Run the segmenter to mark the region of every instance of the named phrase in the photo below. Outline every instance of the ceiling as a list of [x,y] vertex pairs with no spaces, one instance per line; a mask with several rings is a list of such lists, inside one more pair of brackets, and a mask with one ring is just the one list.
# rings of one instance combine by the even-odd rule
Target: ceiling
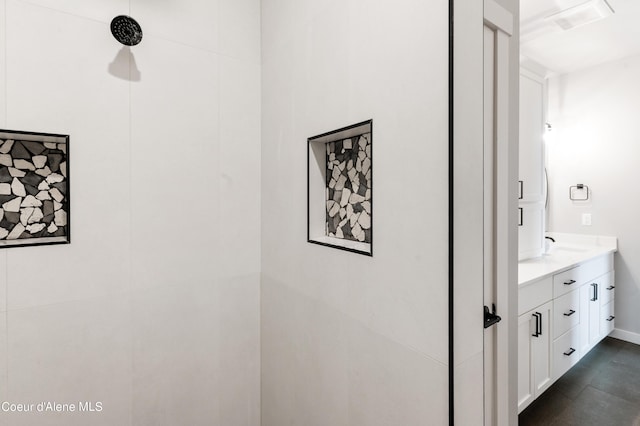
[[588,0],[520,0],[521,28],[521,61],[541,65],[547,75],[568,73],[600,64],[640,54],[640,0],[606,0],[616,13],[607,18],[565,31],[556,25],[543,19],[548,16],[574,6],[584,3]]

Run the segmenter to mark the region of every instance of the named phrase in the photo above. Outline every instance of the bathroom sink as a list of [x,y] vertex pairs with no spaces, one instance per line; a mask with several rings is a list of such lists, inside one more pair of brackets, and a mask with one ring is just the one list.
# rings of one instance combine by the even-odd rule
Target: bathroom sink
[[582,253],[587,252],[591,250],[591,248],[573,247],[559,246],[561,247],[555,247],[551,250],[555,252],[578,253]]

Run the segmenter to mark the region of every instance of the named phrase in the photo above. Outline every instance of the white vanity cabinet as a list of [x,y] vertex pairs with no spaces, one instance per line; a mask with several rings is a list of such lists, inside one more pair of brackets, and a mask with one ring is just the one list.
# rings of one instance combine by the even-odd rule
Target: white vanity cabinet
[[585,355],[591,349],[612,330],[614,325],[613,306],[613,295],[612,291],[615,287],[613,280],[614,273],[611,271],[586,282],[581,288],[580,302],[582,311],[581,320],[581,339],[580,346],[581,356]]
[[552,339],[553,305],[550,301],[519,316],[518,325],[518,412],[527,406],[553,383],[552,371],[551,348]]
[[543,137],[545,129],[545,82],[544,78],[525,69],[521,69],[520,73],[519,154],[519,180],[518,184],[519,196],[519,260],[540,256],[543,252],[544,244],[544,214],[545,192],[544,169],[544,152]]
[[590,350],[614,329],[614,310],[615,290],[612,252],[585,259],[576,265],[548,273],[541,278],[523,285],[519,288],[518,319],[518,413],[525,408],[554,382],[571,368]]

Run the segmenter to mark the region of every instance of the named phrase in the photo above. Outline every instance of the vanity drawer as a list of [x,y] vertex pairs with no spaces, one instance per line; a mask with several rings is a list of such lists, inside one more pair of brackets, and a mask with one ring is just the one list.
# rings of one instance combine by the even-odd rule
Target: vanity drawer
[[602,305],[607,304],[615,298],[615,286],[614,273],[613,271],[609,273],[594,281],[600,285],[600,296]]
[[589,280],[593,280],[594,278],[599,277],[613,270],[613,254],[609,254],[596,258],[590,261],[586,262],[580,266],[583,270],[584,276],[583,274],[584,279],[583,283]]
[[580,355],[579,348],[580,340],[579,327],[575,327],[554,341],[553,346],[553,376],[555,380],[561,376],[580,360]]
[[579,306],[580,308],[580,291],[577,289],[554,300],[553,313],[554,311],[554,338],[557,338],[565,333],[578,324],[580,319]]
[[551,300],[552,298],[552,281],[551,277],[547,277],[524,286],[520,287],[518,291],[518,315],[521,315]]
[[553,276],[553,293],[554,297],[559,297],[578,288],[583,282],[586,279],[584,270],[582,266],[579,266],[554,275]]
[[613,269],[613,254],[608,254],[591,260],[571,269],[553,275],[553,291],[554,297],[558,297],[571,291],[590,281],[607,273]]
[[600,325],[601,330],[600,331],[602,336],[605,337],[614,330],[615,322],[615,311],[614,300],[612,300],[605,305],[603,305],[600,312],[601,316]]

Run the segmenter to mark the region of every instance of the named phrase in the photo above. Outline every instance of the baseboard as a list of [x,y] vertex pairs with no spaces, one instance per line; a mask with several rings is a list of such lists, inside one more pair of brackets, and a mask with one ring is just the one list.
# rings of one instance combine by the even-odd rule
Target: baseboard
[[632,343],[640,345],[640,334],[620,329],[615,328],[609,335],[611,337],[626,341]]

